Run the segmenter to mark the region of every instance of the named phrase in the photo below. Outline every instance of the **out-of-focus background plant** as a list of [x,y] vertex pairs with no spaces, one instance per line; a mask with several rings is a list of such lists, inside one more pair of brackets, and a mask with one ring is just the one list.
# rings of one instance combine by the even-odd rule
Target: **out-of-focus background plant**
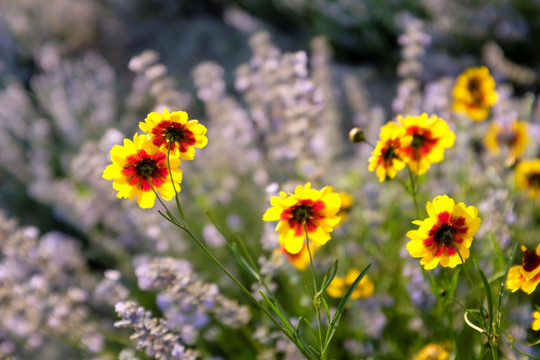
[[[406,252],[407,234],[417,219],[413,201],[398,180],[381,182],[368,168],[373,147],[348,141],[349,129],[358,127],[369,142],[376,144],[381,126],[400,115],[436,114],[447,122],[456,136],[454,147],[445,151],[445,159],[418,178],[418,202],[422,219],[426,218],[425,203],[442,194],[478,208],[482,223],[471,248],[471,257],[478,261],[496,298],[515,243],[533,251],[540,242],[540,201],[521,187],[535,184],[514,178],[521,165],[540,157],[540,3],[531,0],[469,1],[435,0],[412,1],[344,0],[195,1],[155,0],[0,0],[0,359],[193,359],[302,359],[295,345],[274,327],[184,233],[163,219],[155,209],[140,209],[135,202],[118,199],[109,181],[102,179],[112,146],[132,137],[148,113],[183,110],[208,128],[208,146],[198,150],[196,161],[183,162],[182,205],[191,228],[258,299],[260,286],[232,257],[225,237],[241,238],[272,292],[292,316],[311,322],[311,299],[304,286],[311,278],[302,261],[283,253],[273,224],[261,221],[271,197],[310,181],[318,188],[328,185],[343,194],[343,222],[332,234],[332,241],[314,253],[315,271],[321,276],[338,258],[338,278],[346,283],[349,271],[371,265],[368,284],[349,302],[328,353],[331,359],[429,358],[429,353],[449,358],[482,358],[488,339],[463,321],[463,309],[477,304],[485,286],[471,259],[460,270],[436,269],[428,273]],[[512,343],[513,338],[525,344],[538,340],[538,332],[531,329],[534,308],[540,304],[540,289],[531,294],[504,291],[498,357],[515,360],[523,356],[511,346],[538,357],[538,348]],[[477,122],[455,110],[453,92],[457,77],[468,68],[487,65],[495,81],[498,98],[485,121]],[[327,297],[331,313],[340,301]],[[521,264],[522,253],[519,249],[514,264]]]

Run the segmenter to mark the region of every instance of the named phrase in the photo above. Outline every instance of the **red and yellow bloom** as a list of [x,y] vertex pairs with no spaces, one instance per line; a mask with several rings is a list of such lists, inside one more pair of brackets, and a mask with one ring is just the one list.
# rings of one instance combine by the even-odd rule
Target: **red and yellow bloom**
[[483,66],[468,69],[458,76],[453,92],[454,103],[453,104],[453,111],[466,114],[475,121],[483,121],[489,116],[490,108],[498,101],[498,95],[495,89],[496,84],[487,67]]
[[532,293],[540,282],[540,243],[535,250],[529,250],[524,246],[520,247],[524,253],[522,264],[511,267],[508,274],[506,284],[507,288],[514,292],[520,289],[528,294]]
[[419,229],[409,231],[407,235],[411,240],[407,245],[407,249],[412,257],[421,257],[420,263],[427,270],[435,268],[439,263],[444,267],[452,268],[464,261],[469,257],[469,249],[473,240],[473,236],[478,230],[481,220],[478,216],[478,210],[473,206],[466,207],[464,203],[457,203],[446,195],[435,197],[433,203],[428,202],[426,207],[429,217],[423,221],[419,220],[413,221],[413,224],[419,225]]
[[339,223],[340,218],[337,214],[340,208],[341,204],[340,196],[330,187],[325,187],[321,190],[312,189],[309,182],[304,186],[300,185],[296,187],[294,194],[280,192],[280,196],[271,197],[271,203],[272,207],[267,210],[263,216],[263,221],[279,221],[276,228],[280,236],[280,242],[287,252],[294,254],[300,252],[304,244],[305,233],[304,228],[306,228],[308,238],[317,246],[322,246],[331,238],[330,234],[335,226]]
[[427,171],[431,164],[441,162],[444,158],[444,150],[453,146],[455,139],[455,134],[449,128],[448,124],[442,119],[435,115],[428,116],[425,112],[419,116],[412,116],[402,117],[400,114],[397,119],[401,125],[405,128],[406,134],[412,137],[411,143],[401,150],[405,160],[410,170],[419,175],[423,174]]
[[149,141],[166,152],[170,145],[170,153],[184,160],[193,160],[195,153],[195,148],[202,148],[207,145],[208,140],[205,135],[207,130],[206,127],[199,123],[198,120],[188,120],[188,114],[183,111],[178,111],[170,113],[167,109],[164,109],[163,114],[156,112],[152,112],[148,114],[144,122],[139,123],[140,129],[149,135]]
[[515,121],[505,127],[497,123],[492,123],[484,139],[484,144],[489,151],[494,154],[499,154],[501,150],[501,147],[508,149],[510,155],[518,159],[524,152],[528,143],[528,122],[523,122]]
[[[167,165],[167,154],[154,145],[148,143],[146,135],[142,136],[135,134],[133,140],[125,139],[123,145],[114,145],[110,152],[112,163],[106,167],[102,175],[104,179],[113,180],[113,188],[118,191],[117,198],[128,198],[132,200],[137,196],[137,202],[141,208],[149,208],[153,207],[156,196],[152,188],[162,196],[165,200],[169,200],[176,195],[172,184]],[[176,185],[177,191],[180,191],[180,183],[182,179],[182,172],[178,167],[181,161],[176,157],[170,157],[170,165],[173,179]]]
[[517,187],[523,189],[527,189],[529,192],[529,196],[533,198],[540,197],[540,158],[527,161],[523,161],[518,164],[515,171],[515,182]]
[[383,126],[380,131],[380,138],[369,160],[369,171],[374,171],[376,168],[376,173],[379,178],[380,182],[382,182],[387,178],[392,179],[396,176],[397,172],[405,167],[404,157],[406,156],[404,149],[410,146],[413,139],[412,135],[408,135],[405,128],[394,122],[390,122]]
[[[360,274],[360,270],[356,268],[353,268],[349,270],[344,278],[336,276],[331,281],[326,290],[329,296],[335,298],[339,298],[343,297],[349,288]],[[366,273],[353,291],[351,295],[351,299],[364,298],[369,298],[373,294],[374,290],[374,284],[370,277]]]

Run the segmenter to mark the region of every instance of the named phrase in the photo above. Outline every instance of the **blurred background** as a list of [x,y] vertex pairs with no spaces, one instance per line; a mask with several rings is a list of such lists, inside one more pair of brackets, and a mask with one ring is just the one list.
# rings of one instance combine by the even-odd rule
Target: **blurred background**
[[[402,208],[395,203],[401,191],[383,189],[366,167],[371,149],[351,144],[346,137],[352,126],[361,126],[375,143],[381,125],[401,113],[435,112],[450,120],[450,93],[455,78],[469,66],[488,65],[501,89],[502,105],[494,116],[522,116],[539,123],[540,107],[535,99],[540,85],[540,1],[534,0],[103,0],[0,0],[0,240],[3,250],[0,262],[0,357],[31,358],[40,350],[44,359],[113,358],[129,343],[127,332],[122,341],[114,337],[115,303],[129,296],[160,316],[167,313],[156,289],[144,288],[142,276],[153,256],[184,258],[198,271],[222,287],[230,298],[242,298],[216,269],[207,269],[204,257],[191,253],[193,246],[159,216],[156,209],[141,211],[134,202],[116,199],[111,183],[101,178],[112,146],[133,135],[150,111],[183,110],[209,128],[209,144],[192,163],[185,162],[182,201],[194,228],[220,256],[227,257],[222,238],[204,214],[208,210],[232,231],[244,236],[249,247],[271,274],[277,266],[269,254],[275,245],[274,227],[259,220],[271,197],[279,188],[292,189],[293,182],[313,180],[317,187],[328,184],[352,193],[359,221],[337,234],[345,239],[371,237],[395,249],[383,255],[372,245],[335,245],[334,254],[357,256],[356,261],[374,261],[373,276],[406,271],[387,259],[403,257],[397,244],[410,227],[408,221],[387,231],[389,221],[413,216],[409,201]],[[472,130],[460,144],[470,146],[474,155],[457,151],[448,157],[454,161],[421,186],[431,189],[419,202],[430,200],[437,190],[468,195],[467,204],[484,202],[484,211],[501,211],[485,231],[501,235],[501,248],[509,248],[509,230],[501,225],[506,218],[533,231],[540,223],[540,217],[520,224],[513,211],[527,213],[528,206],[514,208],[509,195],[486,169],[481,141]],[[384,348],[389,359],[409,344],[416,352],[418,323],[389,341],[392,330],[384,325],[418,318],[397,304],[409,285],[382,278],[378,283],[379,295],[361,316],[371,340],[334,348],[342,359],[372,353],[373,348]],[[207,354],[218,353],[223,358],[237,350],[205,326],[205,339],[183,332],[183,342],[208,346]],[[538,156],[539,129],[532,127],[530,157]],[[418,284],[413,302],[434,304]],[[455,172],[457,164],[472,162],[470,178]],[[515,317],[527,322],[523,315],[533,302],[527,300],[527,308],[516,308]],[[530,232],[523,232],[524,241],[534,242]],[[246,351],[243,358],[253,358],[253,352]],[[239,314],[238,305],[229,306]],[[458,181],[468,184],[461,190]]]

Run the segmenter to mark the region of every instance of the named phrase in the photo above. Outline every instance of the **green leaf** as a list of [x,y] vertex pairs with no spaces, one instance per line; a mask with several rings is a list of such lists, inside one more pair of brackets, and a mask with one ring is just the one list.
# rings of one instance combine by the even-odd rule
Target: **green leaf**
[[[479,273],[483,283],[486,293],[486,297],[488,304],[488,317],[489,315],[488,322],[488,336],[490,335],[492,331],[493,317],[493,303],[492,292],[491,287],[487,278],[485,274],[476,260],[477,259],[473,259],[474,263]],[[481,304],[481,310],[483,310],[483,306]]]
[[233,244],[229,246],[236,258],[238,262],[245,271],[247,272],[255,279],[259,282],[261,282],[261,279],[259,274],[258,271],[253,268],[240,253],[239,254],[238,248],[236,243],[233,243]]
[[324,350],[327,348],[336,330],[341,317],[345,309],[345,306],[350,298],[354,290],[359,283],[365,275],[372,264],[369,264],[358,276],[349,288],[341,300],[338,306],[334,317],[331,322],[326,334]]
[[320,297],[324,292],[334,278],[337,272],[338,266],[338,261],[337,258],[333,265],[329,268],[324,277],[322,283],[321,287],[319,291],[315,296],[316,297]]
[[292,336],[296,337],[296,333],[293,328],[292,324],[286,315],[282,313],[270,299],[261,291],[259,291],[259,292],[265,301],[280,319],[282,323],[285,330],[287,330],[287,333]]

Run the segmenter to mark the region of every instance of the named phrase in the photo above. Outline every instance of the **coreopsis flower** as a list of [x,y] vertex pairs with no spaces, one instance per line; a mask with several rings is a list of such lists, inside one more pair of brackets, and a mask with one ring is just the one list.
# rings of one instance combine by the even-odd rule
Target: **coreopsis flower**
[[484,144],[489,151],[494,154],[499,154],[501,150],[501,147],[508,149],[510,155],[516,158],[520,157],[524,152],[528,143],[528,123],[524,122],[515,121],[505,127],[497,123],[492,123],[484,139]]
[[339,210],[337,215],[340,217],[340,221],[337,226],[339,226],[343,224],[348,219],[348,215],[352,207],[354,199],[353,198],[351,194],[344,192],[340,192],[337,194],[339,194],[341,201],[341,206]]
[[427,270],[435,268],[439,263],[444,267],[452,268],[464,261],[469,257],[469,249],[473,240],[473,236],[478,230],[481,220],[478,216],[478,209],[473,206],[466,207],[464,203],[456,204],[454,200],[445,195],[435,197],[432,203],[428,202],[426,207],[429,217],[422,221],[420,220],[413,221],[413,224],[419,225],[419,229],[409,231],[406,235],[412,240],[407,243],[407,249],[412,257],[421,257],[420,263]]
[[331,238],[330,234],[335,226],[339,223],[340,218],[337,214],[341,205],[341,201],[339,196],[331,187],[327,186],[320,190],[312,189],[309,182],[304,186],[297,186],[294,194],[287,194],[282,191],[279,196],[271,197],[271,203],[272,207],[267,210],[263,216],[263,221],[275,221],[279,220],[276,229],[280,236],[280,244],[284,247],[286,251],[292,254],[296,254],[301,251],[304,244],[305,234],[304,227],[307,231],[307,238],[317,246],[322,246]]
[[[156,196],[153,189],[157,192],[166,200],[170,200],[175,194],[168,169],[166,153],[147,141],[147,136],[135,134],[133,140],[124,139],[123,146],[115,144],[110,151],[112,163],[106,167],[102,175],[104,179],[113,180],[113,188],[118,191],[117,197],[133,199],[137,196],[137,202],[141,208],[153,208]],[[181,189],[179,185],[182,179],[182,170],[178,169],[181,160],[171,155],[170,162],[172,177],[178,192]]]
[[487,67],[482,66],[468,69],[458,76],[456,83],[453,89],[453,95],[454,101],[453,106],[453,110],[457,112],[466,114],[475,121],[483,121],[489,116],[490,108],[498,101],[498,95],[495,89],[496,84]]
[[446,360],[450,358],[450,354],[445,346],[439,344],[431,343],[422,348],[420,352],[416,354],[413,360]]
[[515,171],[515,182],[517,187],[523,189],[527,189],[529,192],[529,196],[533,198],[540,197],[540,157],[532,160],[527,161],[523,161],[518,164]]
[[514,292],[520,289],[528,294],[532,293],[540,282],[540,243],[535,250],[529,250],[524,246],[520,247],[524,253],[522,264],[511,267],[508,274],[506,284],[507,288]]
[[369,160],[369,171],[374,171],[376,168],[376,173],[381,183],[387,178],[392,179],[396,176],[397,172],[405,167],[405,163],[404,159],[406,156],[404,149],[410,146],[413,139],[412,135],[408,135],[405,128],[394,122],[391,122],[384,125],[380,131],[380,138]]
[[540,311],[535,310],[533,313],[533,321],[531,326],[532,330],[536,331],[540,330]]
[[[335,276],[329,285],[326,290],[329,296],[336,298],[342,298],[349,288],[354,282],[361,272],[357,268],[353,268],[349,270],[344,278]],[[359,282],[357,286],[353,291],[351,295],[351,299],[364,298],[369,298],[373,294],[374,290],[374,286],[373,282],[369,276],[366,273],[360,282]]]
[[184,160],[193,160],[195,153],[195,148],[202,148],[207,145],[208,140],[205,135],[207,131],[206,127],[199,123],[198,120],[188,120],[188,114],[183,111],[177,111],[170,113],[167,109],[163,109],[163,114],[156,112],[152,112],[148,114],[144,122],[139,123],[140,129],[149,135],[149,141],[161,149],[167,151],[170,145],[170,153]]
[[404,159],[410,170],[419,175],[423,174],[427,171],[431,164],[441,162],[444,158],[444,150],[453,146],[455,139],[455,135],[444,120],[435,115],[428,116],[425,112],[419,116],[408,116],[404,118],[400,114],[397,118],[398,122],[406,129],[406,134],[412,136],[412,140],[409,145],[402,149]]
[[[304,244],[299,252],[295,254],[290,253],[282,246],[277,250],[283,253],[290,263],[292,265],[297,269],[301,271],[305,270],[308,266],[310,262],[310,258],[306,242]],[[310,246],[311,255],[313,256],[316,251],[318,250],[318,246]]]

